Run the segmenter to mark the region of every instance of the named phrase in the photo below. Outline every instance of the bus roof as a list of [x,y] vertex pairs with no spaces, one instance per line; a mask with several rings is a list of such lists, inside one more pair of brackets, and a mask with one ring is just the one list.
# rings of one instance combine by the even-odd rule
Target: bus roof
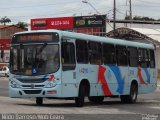
[[45,32],[57,32],[60,36],[68,38],[71,38],[83,40],[87,40],[91,41],[100,42],[112,44],[123,45],[136,47],[140,48],[144,48],[153,49],[155,48],[153,44],[144,43],[138,42],[129,41],[121,39],[117,39],[106,37],[102,37],[90,35],[85,34],[81,33],[69,32],[67,31],[55,30],[51,29],[53,30],[37,30],[31,31],[21,32],[15,33],[15,35],[20,34],[30,33]]

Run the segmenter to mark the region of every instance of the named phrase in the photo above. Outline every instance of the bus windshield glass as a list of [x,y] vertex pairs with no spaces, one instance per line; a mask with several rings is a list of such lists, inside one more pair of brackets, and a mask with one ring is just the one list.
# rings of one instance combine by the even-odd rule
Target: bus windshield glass
[[45,44],[23,45],[18,45],[12,46],[11,51],[10,68],[11,73],[23,75],[40,75],[52,73],[57,72],[59,68],[59,45],[57,44],[47,44],[43,43]]

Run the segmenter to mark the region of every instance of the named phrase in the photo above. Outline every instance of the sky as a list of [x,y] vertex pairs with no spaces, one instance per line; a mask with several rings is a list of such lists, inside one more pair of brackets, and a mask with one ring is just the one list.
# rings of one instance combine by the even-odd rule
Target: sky
[[[106,14],[110,20],[111,19],[113,18],[113,0],[88,0],[88,5],[87,3],[83,3],[82,0],[1,0],[0,7],[0,18],[2,18],[6,16],[11,19],[13,25],[14,24],[15,24],[21,21],[21,22],[25,22],[29,23],[31,18],[50,18],[57,17],[76,16],[81,16],[97,14],[96,10],[97,12],[98,10],[98,14]],[[131,0],[132,2],[132,11],[133,17],[136,16],[145,16],[150,17],[156,19],[160,19],[160,1],[158,0]],[[126,13],[129,14],[129,0],[116,0],[116,18],[119,19],[124,19]]]

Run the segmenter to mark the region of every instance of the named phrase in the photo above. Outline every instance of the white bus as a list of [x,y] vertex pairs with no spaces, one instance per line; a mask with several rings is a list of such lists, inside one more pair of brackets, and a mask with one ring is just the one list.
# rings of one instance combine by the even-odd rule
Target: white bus
[[153,45],[110,38],[94,36],[77,33],[63,31],[53,30],[42,30],[38,31],[32,31],[17,33],[13,36],[11,43],[10,69],[9,86],[9,93],[10,97],[18,98],[22,98],[26,97],[31,98],[36,98],[36,104],[40,105],[43,104],[43,98],[75,99],[75,105],[80,107],[84,105],[84,98],[88,97],[90,102],[96,103],[103,102],[105,96],[106,97],[119,96],[122,102],[127,103],[135,103],[137,99],[137,95],[147,93],[153,92],[156,88],[157,84],[157,68],[155,60],[155,49]]

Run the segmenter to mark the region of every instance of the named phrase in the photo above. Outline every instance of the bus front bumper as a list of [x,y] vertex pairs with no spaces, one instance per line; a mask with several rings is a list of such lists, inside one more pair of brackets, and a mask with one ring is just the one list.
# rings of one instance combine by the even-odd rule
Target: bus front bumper
[[47,97],[45,98],[50,97],[61,97],[61,88],[60,90],[61,85],[56,85],[56,87],[52,88],[42,88],[30,89],[14,88],[10,86],[9,87],[9,97],[14,98],[27,98],[42,97]]

